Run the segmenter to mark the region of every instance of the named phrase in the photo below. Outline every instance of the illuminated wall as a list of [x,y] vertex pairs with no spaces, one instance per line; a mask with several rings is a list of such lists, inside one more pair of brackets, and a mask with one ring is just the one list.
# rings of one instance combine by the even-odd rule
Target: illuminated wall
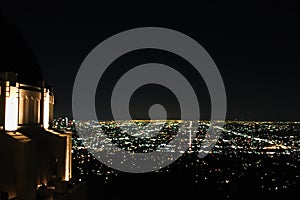
[[44,105],[43,120],[43,127],[46,129],[48,129],[49,125],[49,121],[50,109],[49,111],[50,102],[49,91],[46,89],[44,89],[44,103],[43,101]]
[[5,87],[2,86],[1,81],[0,82],[0,130],[2,130],[4,125],[4,121],[5,111],[4,106],[5,108]]
[[13,131],[17,130],[18,124],[18,107],[19,109],[18,102],[19,94],[18,87],[19,85],[20,84],[16,83],[16,87],[12,86],[10,86],[10,82],[8,81],[6,81],[5,88],[5,122],[4,126],[6,131]]
[[41,116],[41,92],[37,91],[33,91],[28,89],[25,89],[21,87],[19,90],[19,125],[36,124],[40,124],[41,120],[40,118]]
[[52,126],[52,123],[54,119],[54,95],[53,94],[49,96],[49,122]]
[[32,86],[30,85],[20,84],[17,82],[13,84],[9,81],[0,81],[0,129],[4,129],[7,131],[16,131],[20,127],[31,125],[38,125],[48,129],[50,124],[53,120],[54,102],[54,96],[52,92],[47,88]]
[[70,133],[66,133],[66,144],[65,161],[65,176],[64,180],[67,181],[69,181],[72,176],[72,151],[71,153],[72,149],[72,139],[71,141],[72,136],[72,132],[68,132]]

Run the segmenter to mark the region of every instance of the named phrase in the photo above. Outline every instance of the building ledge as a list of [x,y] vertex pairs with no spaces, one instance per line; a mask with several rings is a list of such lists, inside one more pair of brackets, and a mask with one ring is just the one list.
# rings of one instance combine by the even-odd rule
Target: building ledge
[[27,143],[31,141],[32,140],[28,137],[19,132],[15,131],[17,132],[5,132],[5,133],[16,140],[17,140],[22,143]]

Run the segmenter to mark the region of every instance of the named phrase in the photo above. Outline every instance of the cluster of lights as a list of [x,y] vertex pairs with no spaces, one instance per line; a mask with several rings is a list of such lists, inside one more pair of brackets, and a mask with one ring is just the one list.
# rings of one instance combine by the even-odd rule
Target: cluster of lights
[[[219,188],[233,188],[238,185],[240,179],[251,171],[257,171],[254,175],[258,180],[259,185],[257,187],[264,191],[274,191],[287,190],[296,183],[300,175],[296,173],[300,158],[300,142],[299,138],[300,124],[296,122],[253,122],[227,121],[224,127],[219,127],[217,122],[212,124],[200,120],[197,135],[190,142],[190,147],[187,151],[171,146],[166,151],[179,151],[184,154],[181,158],[177,160],[175,165],[168,166],[154,173],[174,173],[173,166],[177,166],[183,169],[197,169],[193,180],[196,185],[201,183],[212,182]],[[148,132],[144,131],[141,135],[131,136],[121,131],[122,126],[126,126],[127,130],[136,128],[137,124],[141,126],[149,124],[147,121],[124,121],[120,123],[112,121],[99,122],[91,121],[85,121],[83,122],[76,122],[76,128],[73,135],[73,160],[76,164],[76,168],[80,171],[81,178],[87,175],[97,175],[106,177],[105,180],[112,176],[117,176],[120,172],[114,170],[109,168],[97,161],[87,150],[96,151],[105,151],[102,147],[105,144],[117,145],[129,151],[136,151],[140,152],[157,150],[160,145],[167,146],[169,141],[173,137],[164,137],[167,135],[172,136],[182,121],[169,122],[165,124],[166,130],[161,132],[163,137],[157,137],[157,139],[150,137]],[[214,128],[222,129],[222,134],[212,151],[210,151],[208,156],[203,159],[197,157],[198,152],[201,151],[201,145],[211,138],[205,137],[209,126],[215,126]],[[278,173],[277,165],[291,172],[288,177],[284,177],[282,174]],[[161,122],[157,122],[147,127],[154,131],[161,127]],[[112,147],[111,152],[107,152],[107,156],[113,156],[114,152]],[[90,134],[89,137],[80,138],[80,134]],[[137,143],[135,138],[139,138],[141,143]],[[236,163],[235,168],[229,163]],[[81,133],[77,134],[76,129]],[[105,132],[105,137],[103,137],[103,133]]]

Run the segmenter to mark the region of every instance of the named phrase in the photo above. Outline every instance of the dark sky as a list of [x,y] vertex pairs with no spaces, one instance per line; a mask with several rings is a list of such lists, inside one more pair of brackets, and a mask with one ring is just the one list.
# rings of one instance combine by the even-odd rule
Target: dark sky
[[[55,116],[72,116],[72,104],[71,95],[76,74],[83,60],[92,49],[102,41],[115,34],[132,28],[148,26],[157,26],[177,30],[197,40],[208,52],[214,60],[222,75],[226,89],[228,105],[227,110],[227,119],[280,120],[300,120],[300,94],[299,89],[300,81],[299,77],[300,57],[300,9],[295,5],[275,5],[271,4],[261,5],[240,5],[236,9],[235,5],[203,5],[183,3],[175,3],[171,1],[169,3],[159,4],[141,3],[137,5],[121,4],[115,3],[114,5],[81,3],[63,3],[55,4],[22,2],[18,3],[0,3],[0,11],[22,35],[32,49],[42,69],[43,75],[48,82],[53,85],[56,95]],[[158,59],[159,62],[177,65],[181,61],[173,57],[165,58],[167,53],[161,52],[145,51],[142,59],[137,57],[141,52],[136,53],[118,61],[111,73],[121,70],[121,61],[136,64]],[[146,93],[136,91],[134,102],[143,102],[131,104],[134,114],[153,103],[157,103],[158,99],[145,97]],[[109,93],[109,88],[105,97],[96,96],[97,110],[103,118],[109,118]],[[203,99],[200,103],[201,115],[205,118],[209,116],[209,97],[204,87],[199,86],[200,95]],[[173,99],[173,95],[164,88],[151,87],[143,89],[166,95],[165,99]],[[168,100],[169,107],[176,106],[176,100]],[[117,81],[108,74],[109,78],[103,81]],[[176,116],[176,109],[170,109],[171,115]],[[191,77],[192,81],[198,77]]]

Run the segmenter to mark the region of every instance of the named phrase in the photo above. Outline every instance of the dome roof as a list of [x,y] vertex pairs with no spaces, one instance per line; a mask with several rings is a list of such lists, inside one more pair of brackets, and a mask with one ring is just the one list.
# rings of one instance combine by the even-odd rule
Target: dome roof
[[0,13],[0,30],[1,28],[0,35],[0,72],[13,72],[17,73],[17,78],[18,82],[36,85],[37,84],[44,80],[40,67],[32,51],[28,45],[22,37],[8,22]]

